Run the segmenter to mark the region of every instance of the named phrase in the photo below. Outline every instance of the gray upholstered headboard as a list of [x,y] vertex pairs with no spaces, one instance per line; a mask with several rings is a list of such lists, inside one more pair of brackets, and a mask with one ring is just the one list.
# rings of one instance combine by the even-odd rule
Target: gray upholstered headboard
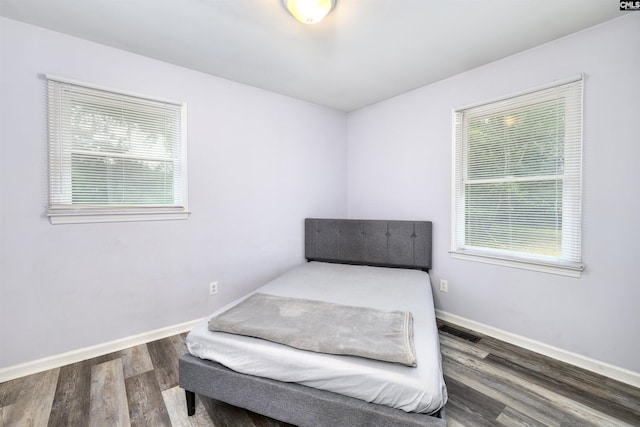
[[432,223],[428,221],[351,220],[345,219],[322,219],[306,218],[305,223],[305,257],[310,261],[319,261],[421,269],[427,271],[431,268],[432,240]]

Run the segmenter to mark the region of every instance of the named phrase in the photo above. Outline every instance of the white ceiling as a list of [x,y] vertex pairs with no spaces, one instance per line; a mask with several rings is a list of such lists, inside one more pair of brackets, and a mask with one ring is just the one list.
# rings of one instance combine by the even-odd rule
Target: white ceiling
[[277,0],[0,0],[0,15],[268,90],[345,111],[350,111],[408,91],[620,16],[617,1],[605,0],[338,0],[336,8],[318,25],[305,25],[293,19]]

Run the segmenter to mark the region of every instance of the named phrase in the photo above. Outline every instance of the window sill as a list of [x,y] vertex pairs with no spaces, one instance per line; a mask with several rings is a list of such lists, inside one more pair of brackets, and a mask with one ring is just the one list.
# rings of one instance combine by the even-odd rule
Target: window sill
[[49,210],[48,214],[51,224],[70,224],[93,223],[122,222],[148,221],[171,220],[186,220],[190,214],[188,210],[172,211],[146,211],[124,211],[120,212],[114,211],[95,211],[91,212],[81,211],[53,212]]
[[452,250],[450,253],[452,258],[509,267],[565,276],[569,277],[580,278],[584,269],[584,265],[579,263],[565,264],[553,264],[542,261],[528,260],[521,260],[494,255],[475,252]]

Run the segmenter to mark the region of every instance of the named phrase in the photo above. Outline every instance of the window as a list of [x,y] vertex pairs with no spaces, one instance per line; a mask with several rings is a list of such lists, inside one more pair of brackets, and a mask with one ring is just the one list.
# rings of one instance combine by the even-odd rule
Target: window
[[103,222],[172,219],[184,219],[188,216],[186,182],[186,142],[185,138],[186,106],[180,103],[155,99],[103,89],[98,87],[47,76],[49,136],[49,204],[48,215],[53,223]]
[[506,98],[454,110],[454,184],[452,254],[455,257],[569,275],[578,277],[583,268],[581,252],[582,76],[560,83]]

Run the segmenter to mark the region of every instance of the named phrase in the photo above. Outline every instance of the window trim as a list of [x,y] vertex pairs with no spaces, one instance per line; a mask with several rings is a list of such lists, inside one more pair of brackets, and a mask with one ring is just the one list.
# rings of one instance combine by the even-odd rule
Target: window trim
[[[465,260],[515,268],[579,278],[584,270],[585,264],[581,262],[564,261],[555,259],[546,260],[544,256],[519,257],[515,253],[491,249],[473,248],[459,248],[457,244],[457,233],[461,233],[457,228],[457,218],[456,211],[457,195],[456,191],[458,167],[456,153],[456,113],[462,110],[479,107],[490,104],[507,101],[508,99],[537,92],[582,80],[581,90],[584,91],[584,73],[570,77],[507,95],[452,109],[452,146],[451,215],[451,249],[449,253],[453,259]],[[583,124],[580,131],[580,139],[583,140]],[[582,103],[581,108],[581,115],[583,115],[584,107]],[[580,181],[582,181],[582,173],[580,173]],[[581,216],[581,208],[577,215]],[[563,226],[563,235],[565,231]]]
[[[45,81],[52,81],[70,84],[127,96],[135,97],[151,101],[173,104],[180,107],[181,123],[181,151],[180,155],[181,163],[181,186],[182,202],[180,206],[89,206],[58,204],[51,204],[52,186],[49,169],[47,176],[49,182],[48,189],[48,204],[46,214],[52,224],[97,223],[114,222],[173,220],[186,220],[191,213],[188,208],[188,175],[187,152],[187,107],[186,103],[169,99],[113,88],[50,74],[45,74]],[[51,148],[51,135],[47,135],[48,152]],[[47,110],[47,120],[51,120],[51,113]],[[48,162],[50,162],[50,153]],[[60,189],[55,191],[64,191]]]
[[81,210],[67,209],[59,209],[50,208],[47,214],[52,225],[53,224],[100,223],[113,222],[149,221],[166,220],[187,220],[191,212],[183,208],[154,208],[150,207],[144,208],[139,207],[135,210],[126,208],[113,209],[97,208],[93,212],[86,208]]
[[569,277],[580,278],[584,268],[584,264],[580,263],[576,264],[572,263],[563,264],[559,263],[545,263],[541,261],[518,259],[505,256],[498,256],[489,253],[485,254],[479,251],[475,251],[460,249],[452,249],[450,252],[452,258],[455,259],[472,261],[489,264],[547,273],[555,274]]

